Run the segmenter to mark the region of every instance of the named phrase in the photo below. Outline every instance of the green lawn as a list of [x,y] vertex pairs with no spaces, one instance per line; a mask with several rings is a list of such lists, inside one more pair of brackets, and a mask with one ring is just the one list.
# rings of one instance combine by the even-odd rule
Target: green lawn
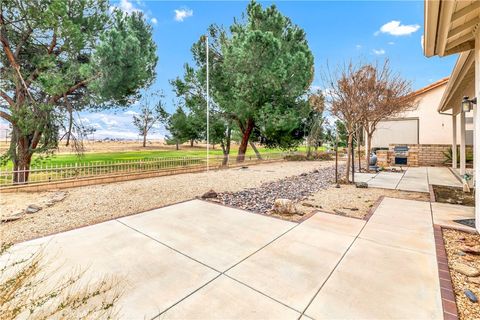
[[[56,154],[47,158],[43,158],[35,157],[33,164],[34,166],[41,165],[62,165],[80,163],[91,163],[109,161],[134,160],[169,157],[206,157],[206,150],[197,149],[199,150],[156,150],[136,151],[114,152],[98,152],[86,153],[81,156],[78,156],[74,154]],[[279,149],[270,149],[259,147],[260,153],[264,155],[271,153],[280,153],[283,151]],[[212,150],[211,148],[210,153],[211,156],[222,156],[222,150],[218,149]],[[254,156],[254,152],[249,147],[247,150],[247,156]],[[237,150],[235,149],[230,152],[231,156],[236,156]],[[301,146],[296,151],[305,151],[305,147]],[[11,168],[11,162],[6,165]],[[320,150],[324,150],[323,146]]]

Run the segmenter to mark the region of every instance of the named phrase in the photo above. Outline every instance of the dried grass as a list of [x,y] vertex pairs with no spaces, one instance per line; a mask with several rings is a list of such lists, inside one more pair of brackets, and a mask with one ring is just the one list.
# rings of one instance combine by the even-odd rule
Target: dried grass
[[11,246],[3,244],[0,247],[0,319],[81,319],[113,319],[118,317],[118,311],[116,304],[122,293],[118,289],[120,281],[112,277],[105,277],[98,281],[92,282],[87,282],[82,271],[74,272],[51,283],[51,279],[56,278],[60,270],[56,270],[46,273],[48,261],[44,258],[43,249],[23,256],[11,253]]

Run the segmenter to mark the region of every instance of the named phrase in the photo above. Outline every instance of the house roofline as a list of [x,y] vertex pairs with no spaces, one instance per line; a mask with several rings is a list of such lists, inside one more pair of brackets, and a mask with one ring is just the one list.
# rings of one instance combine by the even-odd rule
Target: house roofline
[[415,91],[412,95],[417,96],[432,90],[441,86],[448,83],[450,77],[445,77],[426,86],[420,89]]

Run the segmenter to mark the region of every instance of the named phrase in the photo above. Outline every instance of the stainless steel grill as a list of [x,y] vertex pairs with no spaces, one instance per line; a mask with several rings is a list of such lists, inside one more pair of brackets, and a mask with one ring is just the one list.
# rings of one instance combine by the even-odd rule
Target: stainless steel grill
[[408,150],[409,150],[408,146],[395,146],[394,149],[395,161],[395,165],[407,165],[408,163]]

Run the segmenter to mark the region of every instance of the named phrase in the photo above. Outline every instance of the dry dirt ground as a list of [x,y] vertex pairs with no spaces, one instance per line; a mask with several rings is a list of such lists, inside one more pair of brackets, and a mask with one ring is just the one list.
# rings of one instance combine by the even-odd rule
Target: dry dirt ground
[[[0,242],[19,242],[123,216],[149,210],[200,196],[208,190],[213,189],[218,192],[228,191],[232,192],[259,186],[265,182],[272,181],[333,165],[332,161],[286,162],[264,164],[251,166],[246,169],[236,168],[225,170],[197,173],[184,174],[123,182],[117,183],[66,189],[68,195],[62,200],[49,207],[45,207],[37,213],[25,215],[22,219],[0,224]],[[31,204],[41,205],[56,195],[54,191],[41,193],[6,193],[0,194],[0,214],[5,216],[22,210]]]
[[[480,303],[473,303],[467,298],[464,292],[465,289],[470,289],[480,300],[480,277],[470,278],[452,269],[453,263],[462,263],[480,270],[480,255],[464,254],[460,252],[460,247],[466,245],[480,245],[480,234],[472,234],[454,230],[443,229],[443,235],[448,258],[448,262],[456,297],[457,307],[460,319],[467,320],[480,319]],[[477,283],[472,282],[477,280]]]
[[319,191],[311,196],[306,200],[299,202],[299,208],[304,212],[308,212],[316,210],[359,218],[363,218],[368,214],[370,209],[381,196],[396,198],[424,201],[429,201],[429,195],[425,193],[420,193],[386,189],[372,188],[357,188],[353,185],[340,185],[340,189],[332,185],[328,189]]

